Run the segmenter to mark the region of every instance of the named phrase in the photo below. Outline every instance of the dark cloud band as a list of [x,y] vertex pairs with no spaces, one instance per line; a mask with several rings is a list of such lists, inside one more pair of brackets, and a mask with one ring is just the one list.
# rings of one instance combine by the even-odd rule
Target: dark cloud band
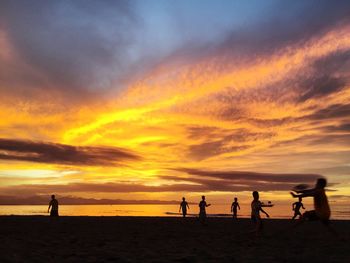
[[216,179],[234,182],[252,182],[250,181],[269,183],[299,183],[304,182],[306,183],[315,182],[317,178],[323,177],[321,175],[315,174],[301,174],[295,173],[295,174],[261,173],[245,171],[214,171],[202,170],[194,169],[182,168],[176,170],[184,172],[190,175],[202,178],[207,178]]
[[126,161],[139,160],[140,157],[123,149],[110,147],[79,146],[75,146],[55,143],[37,142],[20,140],[6,139],[0,139],[0,159],[5,160],[24,161],[46,163],[52,163],[74,165],[121,165]]

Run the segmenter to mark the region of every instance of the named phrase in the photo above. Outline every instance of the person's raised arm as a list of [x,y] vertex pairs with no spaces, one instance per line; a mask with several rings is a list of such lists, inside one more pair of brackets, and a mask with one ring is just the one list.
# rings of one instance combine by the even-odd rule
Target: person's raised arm
[[305,196],[309,196],[313,194],[317,189],[316,188],[312,188],[312,189],[299,190],[295,190],[296,193],[303,195],[305,194]]
[[298,193],[298,194],[293,193],[295,192],[290,192],[293,197],[295,198],[300,197],[305,197],[314,196],[317,190],[315,189],[312,189],[308,190],[303,190],[301,194],[299,190]]
[[212,204],[206,204],[206,207],[208,207]]

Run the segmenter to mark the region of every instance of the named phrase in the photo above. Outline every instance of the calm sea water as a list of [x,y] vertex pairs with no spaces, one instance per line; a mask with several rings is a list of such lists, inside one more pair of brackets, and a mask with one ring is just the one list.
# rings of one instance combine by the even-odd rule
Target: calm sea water
[[[180,216],[178,213],[179,205],[60,205],[59,212],[60,216]],[[2,205],[0,208],[0,215],[48,215],[47,210],[47,206],[43,205]],[[293,212],[290,205],[284,205],[275,205],[274,207],[264,208],[270,215],[271,218],[289,218],[293,216]],[[350,205],[332,205],[332,219],[343,219],[350,220]],[[207,208],[207,212],[209,216],[230,216],[230,205],[215,204]],[[241,208],[238,212],[238,216],[244,218],[250,217],[250,206],[242,203]],[[188,213],[193,216],[197,216],[198,212],[198,205],[190,205],[190,209]],[[312,209],[312,207],[307,207],[307,209]]]

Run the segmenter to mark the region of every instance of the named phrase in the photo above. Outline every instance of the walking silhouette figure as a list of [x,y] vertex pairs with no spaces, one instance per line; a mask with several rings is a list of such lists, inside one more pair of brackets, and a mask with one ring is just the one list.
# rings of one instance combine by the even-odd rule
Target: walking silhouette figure
[[231,206],[231,212],[233,212],[233,219],[237,219],[237,206],[240,211],[240,207],[238,201],[238,200],[235,196],[234,201]]
[[263,224],[262,220],[260,216],[260,211],[263,212],[269,219],[269,215],[262,209],[262,204],[259,200],[259,193],[256,191],[255,190],[252,194],[253,196],[253,200],[251,204],[251,218],[255,225],[255,231],[254,231],[257,237],[260,234],[263,228]]
[[181,212],[182,209],[183,218],[184,217],[186,217],[187,213],[187,207],[189,210],[189,206],[188,204],[185,200],[185,197],[183,197],[182,200],[183,200],[180,204],[179,212]]

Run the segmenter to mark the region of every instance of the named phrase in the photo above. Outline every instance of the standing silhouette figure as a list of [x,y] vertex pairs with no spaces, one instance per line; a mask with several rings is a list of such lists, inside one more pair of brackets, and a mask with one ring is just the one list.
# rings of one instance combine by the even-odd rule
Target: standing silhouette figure
[[237,206],[240,211],[240,207],[238,201],[238,200],[235,196],[234,201],[231,206],[231,212],[233,212],[233,219],[237,219]]
[[[52,195],[51,198],[51,200],[49,204],[48,211],[49,213],[50,211],[50,216],[53,217],[57,217],[59,216],[58,211],[58,205],[59,207],[58,201],[59,200],[55,199],[55,195]],[[50,210],[51,207],[51,212]]]
[[207,204],[205,200],[205,196],[202,196],[202,199],[199,204],[200,211],[199,214],[199,218],[200,222],[204,225],[206,220],[206,207],[210,206],[210,204]]
[[185,197],[183,197],[182,200],[183,200],[180,204],[179,212],[181,212],[182,209],[183,218],[184,217],[186,217],[187,213],[187,207],[189,210],[189,206],[188,204],[185,200]]

